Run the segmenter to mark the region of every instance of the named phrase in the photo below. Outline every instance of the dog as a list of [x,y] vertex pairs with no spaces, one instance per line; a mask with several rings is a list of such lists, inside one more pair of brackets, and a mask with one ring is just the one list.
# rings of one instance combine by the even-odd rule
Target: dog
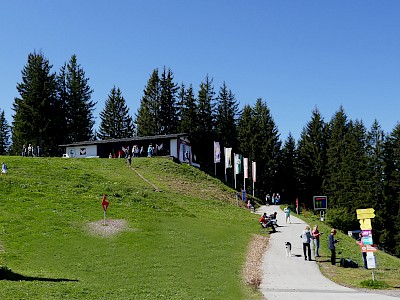
[[292,247],[290,242],[285,242],[286,254],[287,257],[291,257],[291,247]]

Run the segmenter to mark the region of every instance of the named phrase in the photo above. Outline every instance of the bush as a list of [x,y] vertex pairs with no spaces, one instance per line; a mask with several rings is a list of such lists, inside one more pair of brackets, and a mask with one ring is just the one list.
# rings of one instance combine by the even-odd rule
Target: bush
[[389,285],[382,281],[376,281],[378,280],[373,281],[371,278],[371,280],[367,280],[360,282],[360,285],[365,288],[378,289],[385,289],[389,288]]
[[340,208],[336,208],[327,210],[326,217],[326,222],[332,227],[340,230],[344,232],[346,232],[349,230],[359,229],[360,226],[357,220],[355,215],[348,211],[348,208],[344,207]]

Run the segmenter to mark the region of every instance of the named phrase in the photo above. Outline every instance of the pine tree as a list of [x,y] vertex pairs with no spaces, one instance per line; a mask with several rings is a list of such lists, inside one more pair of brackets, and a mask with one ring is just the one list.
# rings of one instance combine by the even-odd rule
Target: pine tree
[[254,157],[253,148],[252,150],[253,140],[252,136],[253,126],[253,110],[250,105],[245,105],[239,115],[238,124],[238,142],[239,152]]
[[81,66],[77,62],[76,55],[72,55],[70,61],[62,67],[58,79],[58,93],[64,106],[65,116],[66,135],[65,142],[69,143],[74,142],[85,141],[93,139],[93,131],[94,121],[93,110],[96,103],[91,100],[91,96],[93,92],[88,83],[89,78],[86,78],[85,73]]
[[62,136],[59,135],[59,128],[63,121],[61,118],[62,114],[62,110],[61,105],[56,96],[56,74],[51,72],[52,67],[42,53],[30,53],[28,57],[27,65],[22,69],[22,82],[17,84],[17,89],[21,98],[15,98],[13,105],[14,115],[12,135],[12,154],[19,154],[23,144],[31,144],[34,146],[38,145],[42,148],[44,154],[55,155],[59,155],[57,146],[62,140]]
[[176,100],[176,96],[178,88],[176,84],[173,81],[173,74],[169,68],[167,72],[165,66],[160,79],[160,86],[161,90],[160,101],[160,106],[158,116],[159,121],[161,126],[159,134],[166,134],[177,133],[178,129],[178,110]]
[[293,203],[298,195],[298,189],[296,167],[297,154],[295,138],[289,133],[282,150],[282,157],[279,168],[281,170],[277,173],[280,175],[282,199],[287,203]]
[[198,153],[198,160],[204,167],[204,168],[209,170],[213,169],[213,142],[215,138],[214,122],[215,110],[214,88],[212,78],[211,80],[207,74],[205,81],[200,84],[200,88],[198,93],[197,108],[197,125],[192,135],[192,140],[191,142],[196,149],[201,149]]
[[221,145],[228,147],[231,147],[235,150],[237,150],[237,126],[238,104],[232,91],[228,89],[225,82],[224,82],[219,92],[217,99],[216,127],[217,140],[220,141]]
[[347,199],[344,193],[345,192],[345,188],[343,180],[343,166],[345,162],[346,148],[346,143],[345,136],[348,130],[348,120],[343,108],[341,106],[330,122],[329,127],[330,135],[328,139],[327,162],[327,176],[324,185],[324,189],[330,197],[330,207],[344,207],[352,199]]
[[9,142],[10,132],[10,128],[6,119],[4,110],[0,110],[0,155],[5,155],[8,151],[10,140]]
[[260,180],[260,182],[265,182],[263,194],[265,194],[270,191],[279,192],[279,178],[275,175],[277,175],[281,144],[278,130],[268,107],[266,103],[261,100],[263,99],[258,99],[253,110],[253,142],[254,156],[253,160],[257,161],[257,165],[263,166],[257,170]]
[[321,114],[317,108],[314,108],[311,119],[303,129],[298,145],[298,150],[297,171],[300,183],[299,190],[300,201],[306,204],[307,207],[312,207],[312,197],[318,195],[322,195],[322,187],[326,172],[327,157],[326,159],[327,144],[326,137],[327,139],[326,125]]
[[257,194],[264,195],[272,191],[277,192],[279,180],[276,175],[280,153],[281,144],[278,131],[269,109],[262,99],[258,99],[255,105],[251,110],[245,106],[239,119],[238,126],[239,149],[243,152],[244,157],[248,157],[250,161],[257,161],[257,181],[261,183],[256,191]]
[[375,200],[369,202],[377,204],[376,208],[382,208],[384,201],[384,152],[383,154],[384,140],[385,136],[383,131],[377,120],[374,121],[368,134],[368,148],[370,172],[370,186],[372,189],[372,193],[371,197]]
[[179,132],[184,133],[188,133],[189,135],[193,133],[198,123],[197,118],[197,108],[196,97],[195,99],[192,85],[186,90],[184,85],[182,84],[179,94],[179,98],[180,116],[181,117],[180,122]]
[[135,123],[136,123],[137,133],[138,136],[147,136],[156,135],[161,132],[161,125],[159,121],[160,98],[161,96],[160,79],[158,75],[158,69],[154,69],[152,73],[145,88],[143,96],[141,100],[140,106],[137,113]]
[[385,142],[384,154],[385,158],[385,169],[384,167],[385,180],[386,210],[387,209],[385,227],[386,231],[382,235],[381,241],[384,243],[385,249],[398,256],[400,256],[400,123],[395,126]]
[[98,136],[101,139],[112,139],[125,138],[132,137],[134,133],[132,118],[129,114],[129,109],[126,104],[126,102],[119,88],[113,87],[111,90],[111,91],[105,103],[105,108],[100,113],[101,124],[99,129]]

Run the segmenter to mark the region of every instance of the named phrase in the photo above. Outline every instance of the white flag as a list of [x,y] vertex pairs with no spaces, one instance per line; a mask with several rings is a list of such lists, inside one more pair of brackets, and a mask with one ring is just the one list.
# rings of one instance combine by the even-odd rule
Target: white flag
[[241,171],[242,166],[241,165],[241,155],[239,154],[234,154],[234,174],[236,175],[240,173]]
[[232,148],[224,148],[225,152],[225,169],[230,168],[232,168],[231,155]]
[[220,163],[220,157],[221,155],[220,146],[219,142],[215,142],[214,140],[214,163]]
[[248,174],[248,158],[243,158],[243,162],[244,174],[244,178],[248,178],[249,177]]
[[253,182],[256,182],[256,162],[252,162],[252,176]]

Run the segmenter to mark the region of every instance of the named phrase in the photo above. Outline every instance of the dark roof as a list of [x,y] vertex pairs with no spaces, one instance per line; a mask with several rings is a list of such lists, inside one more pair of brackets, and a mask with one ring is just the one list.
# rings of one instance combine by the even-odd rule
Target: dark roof
[[68,144],[62,144],[58,146],[60,147],[78,146],[89,145],[94,145],[111,143],[128,142],[142,141],[149,140],[169,139],[183,137],[189,135],[185,133],[180,133],[178,134],[170,134],[160,135],[136,137],[127,138],[115,139],[100,140],[88,141],[77,142]]

